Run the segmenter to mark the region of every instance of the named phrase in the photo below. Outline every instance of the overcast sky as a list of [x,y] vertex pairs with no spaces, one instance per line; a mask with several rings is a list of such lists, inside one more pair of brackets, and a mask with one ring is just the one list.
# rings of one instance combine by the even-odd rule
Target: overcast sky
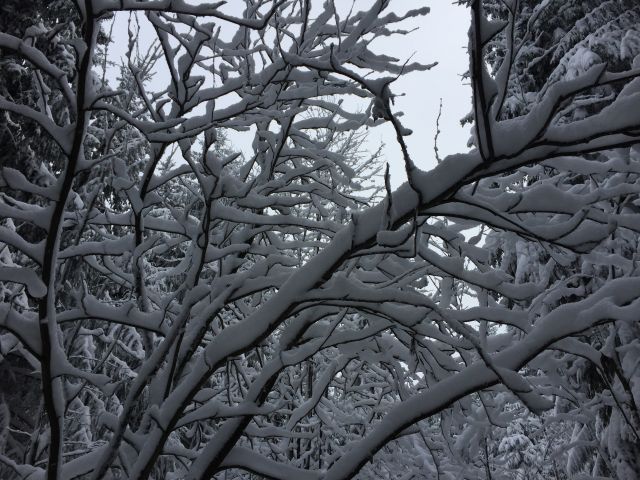
[[[469,137],[469,126],[460,127],[460,119],[467,115],[471,108],[471,91],[467,81],[463,82],[461,77],[468,67],[468,59],[466,53],[469,13],[466,8],[451,3],[452,0],[436,0],[428,1],[407,0],[392,4],[392,8],[414,8],[426,5],[431,8],[431,14],[401,23],[403,29],[417,29],[406,36],[381,37],[373,46],[374,51],[394,56],[403,62],[409,59],[427,64],[438,62],[437,66],[428,71],[406,74],[392,85],[392,94],[401,95],[395,99],[394,112],[402,111],[404,115],[401,119],[404,126],[414,131],[406,140],[412,157],[419,168],[428,170],[436,164],[434,149],[434,139],[440,99],[443,103],[438,146],[442,158],[449,154],[468,150],[466,144]],[[391,166],[391,178],[394,188],[405,181],[404,164],[392,126],[388,123],[368,130],[371,151],[377,149],[381,142],[385,144],[384,156]],[[110,47],[110,58],[118,63],[127,50],[128,14],[119,14],[114,25],[114,42]],[[249,153],[253,134],[231,134],[230,138],[235,147]],[[141,39],[142,47],[154,40],[155,34],[144,16],[140,14]],[[168,72],[163,76],[162,68],[152,82],[150,90],[160,90],[166,87]],[[118,70],[113,69],[109,76],[115,79]],[[226,5],[233,10],[233,1]]]
[[[468,69],[467,44],[467,31],[471,20],[467,8],[451,4],[451,0],[434,0],[428,3],[431,13],[411,23],[419,29],[407,36],[385,39],[384,51],[403,60],[415,52],[413,59],[425,63],[440,62],[437,66],[428,71],[408,74],[395,83],[392,89],[394,94],[405,93],[403,97],[396,98],[395,109],[403,111],[402,123],[415,132],[406,139],[412,158],[420,169],[431,169],[436,163],[433,149],[440,98],[443,104],[438,143],[441,158],[449,154],[468,150],[466,144],[470,136],[469,125],[460,127],[460,119],[467,115],[471,109],[471,91],[467,80],[462,81],[461,76]],[[382,140],[386,145],[385,154],[391,166],[392,184],[396,186],[404,181],[404,167],[400,150],[395,140],[395,134],[390,125],[384,125],[371,132],[372,140]]]

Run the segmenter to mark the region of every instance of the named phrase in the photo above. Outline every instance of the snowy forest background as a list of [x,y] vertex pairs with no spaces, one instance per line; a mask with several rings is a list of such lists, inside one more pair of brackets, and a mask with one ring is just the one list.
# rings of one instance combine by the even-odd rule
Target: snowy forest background
[[[405,21],[430,13],[426,4],[396,0],[255,0],[209,3],[181,0],[3,0],[0,4],[0,479],[264,479],[640,479],[640,77],[640,3],[636,0],[469,0],[468,79],[473,91],[469,146],[423,170],[438,151],[409,151],[404,139],[413,132],[394,105],[394,83],[400,76],[433,68],[407,59],[376,53],[385,36],[411,35]],[[386,158],[366,137],[382,124],[393,127],[408,181],[393,191]],[[125,60],[114,63],[109,48],[115,38],[128,39]],[[242,153],[232,140],[238,132],[252,136],[251,151]],[[151,43],[138,36],[141,27],[155,32]],[[425,84],[424,95],[438,97]]]

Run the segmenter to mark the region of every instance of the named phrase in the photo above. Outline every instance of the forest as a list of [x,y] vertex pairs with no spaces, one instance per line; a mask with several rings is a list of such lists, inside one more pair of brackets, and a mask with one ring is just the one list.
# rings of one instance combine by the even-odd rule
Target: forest
[[[460,120],[471,136],[456,154],[440,157],[437,150],[414,151],[406,141],[417,127],[406,122],[396,102],[398,79],[420,73],[426,82],[418,102],[439,101],[427,82],[434,65],[411,60],[411,48],[427,49],[435,63],[441,53],[437,44],[412,44],[412,21],[431,14],[428,1],[378,0],[1,0],[0,5],[0,479],[49,480],[350,480],[635,480],[640,478],[640,4],[639,0],[458,0],[468,19],[467,60],[462,81],[470,83],[469,114]],[[383,151],[370,136],[381,128],[392,128],[395,143]],[[409,47],[393,56],[380,47],[397,36]],[[392,162],[399,163],[407,181],[392,189]]]

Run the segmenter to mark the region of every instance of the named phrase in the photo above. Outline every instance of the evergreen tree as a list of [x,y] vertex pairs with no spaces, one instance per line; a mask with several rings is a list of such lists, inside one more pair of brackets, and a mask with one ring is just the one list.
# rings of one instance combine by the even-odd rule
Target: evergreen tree
[[[495,98],[497,113],[504,118],[524,116],[555,83],[581,76],[594,65],[605,62],[611,71],[626,71],[640,65],[640,5],[634,1],[613,0],[602,2],[551,1],[547,2],[484,2],[486,9],[496,21],[509,23],[487,45],[488,58],[496,77],[508,75],[508,90]],[[591,358],[581,358],[558,354],[554,360],[557,371],[566,373],[569,380],[563,386],[570,395],[558,393],[555,413],[545,416],[546,423],[561,421],[567,432],[559,435],[567,440],[567,447],[558,449],[559,453],[567,451],[566,474],[572,476],[580,473],[596,476],[614,475],[620,478],[633,478],[640,473],[637,461],[640,457],[638,376],[636,370],[627,368],[638,359],[636,340],[640,332],[636,325],[618,322],[605,327],[599,327],[585,334],[581,340],[594,349]],[[639,240],[638,234],[612,225],[609,237],[603,241],[582,245],[562,263],[553,256],[566,253],[511,233],[491,232],[485,243],[492,252],[494,262],[520,282],[547,282],[547,294],[536,303],[510,306],[543,313],[556,306],[584,298],[618,276],[635,275],[635,269],[626,263],[633,261]],[[637,178],[627,166],[639,158],[639,145],[631,145],[612,151],[605,151],[576,159],[589,168],[566,168],[562,161],[551,161],[509,173],[496,182],[495,187],[516,192],[552,184],[567,191],[595,192],[614,191],[621,179]],[[553,120],[560,124],[581,120],[600,112],[625,86],[614,82],[583,92],[563,108]],[[590,207],[608,214],[632,214],[636,212],[637,194],[601,195]],[[549,213],[547,221],[553,222],[556,215]],[[607,168],[616,163],[621,168]]]

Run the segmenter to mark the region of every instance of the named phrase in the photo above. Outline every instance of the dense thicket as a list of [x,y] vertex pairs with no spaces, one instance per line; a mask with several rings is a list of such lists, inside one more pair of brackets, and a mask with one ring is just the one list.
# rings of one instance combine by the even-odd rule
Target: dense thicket
[[[637,324],[615,322],[585,332],[581,340],[599,353],[594,359],[557,353],[554,360],[558,372],[564,376],[564,395],[557,397],[554,410],[528,428],[529,435],[518,431],[512,439],[497,434],[497,450],[519,451],[525,448],[534,456],[527,465],[526,454],[517,459],[522,475],[535,478],[551,475],[569,478],[584,475],[590,477],[635,478],[640,473],[640,388],[637,368],[640,331]],[[627,71],[640,66],[640,5],[636,2],[612,0],[603,2],[512,2],[510,10],[501,2],[487,2],[486,7],[497,20],[512,23],[488,45],[489,59],[496,75],[508,75],[510,87],[503,98],[502,116],[508,118],[525,115],[545,92],[560,81],[578,77],[595,65],[605,61],[611,71]],[[497,265],[522,281],[547,282],[549,293],[543,302],[511,305],[532,312],[584,298],[615,278],[635,274],[634,263],[640,240],[637,234],[611,224],[608,240],[579,253],[568,264],[556,264],[550,273],[544,269],[553,254],[547,247],[524,237],[496,231],[489,234],[486,245],[491,251]],[[617,162],[631,166],[640,154],[640,146],[632,142],[627,146],[582,157],[601,167],[589,169],[564,169],[550,162],[512,172],[496,181],[500,188],[517,192],[550,184],[595,195],[590,207],[609,215],[638,213],[637,194],[602,195],[604,191],[630,178],[637,182],[635,174],[609,167]],[[624,88],[625,83],[614,83],[586,90],[560,109],[555,121],[565,123],[581,120],[597,113]],[[554,467],[545,469],[541,451],[549,452]],[[563,295],[551,294],[559,283],[571,287]],[[539,433],[544,425],[554,425],[547,432]],[[554,222],[555,214],[546,214],[548,222]]]
[[[640,280],[637,275],[640,108],[638,9],[634,2],[470,1],[469,75],[473,88],[473,150],[448,157],[428,173],[416,167],[424,152],[408,152],[403,138],[412,133],[392,104],[396,77],[429,67],[374,52],[387,35],[405,35],[404,20],[428,13],[428,7],[407,11],[403,2],[385,0],[357,3],[264,0],[232,5],[160,0],[81,0],[52,2],[4,2],[0,26],[0,366],[0,474],[3,478],[174,479],[236,478],[319,479],[635,478],[637,474]],[[384,123],[394,129],[408,181],[394,192],[365,133]],[[249,152],[241,154],[230,141],[233,131],[254,137]],[[114,38],[129,45],[121,62],[110,53]]]

